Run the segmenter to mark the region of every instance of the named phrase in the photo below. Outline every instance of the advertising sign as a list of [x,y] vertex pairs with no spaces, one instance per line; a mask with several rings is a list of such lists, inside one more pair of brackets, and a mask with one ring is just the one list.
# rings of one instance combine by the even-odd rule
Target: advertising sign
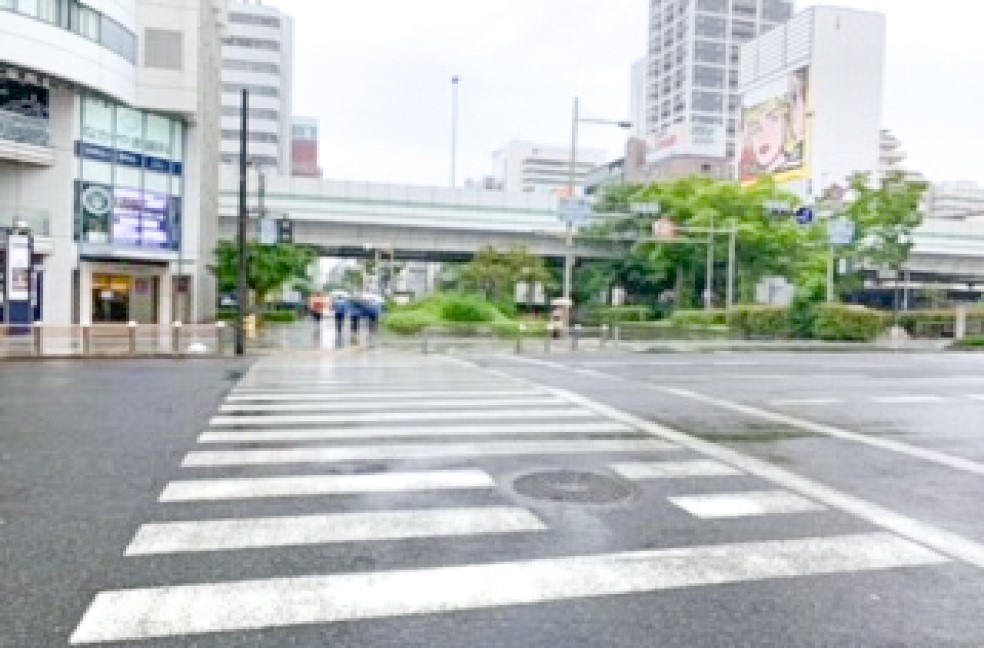
[[646,160],[648,164],[653,165],[671,157],[684,155],[689,156],[712,157],[724,158],[726,154],[726,133],[723,126],[691,123],[682,123],[671,126],[661,133],[650,138]]
[[574,226],[584,225],[592,219],[593,212],[590,200],[583,198],[563,198],[559,200],[558,209],[558,213],[561,221]]
[[29,236],[19,235],[10,235],[8,241],[6,279],[7,277],[7,296],[9,302],[30,302],[31,298],[30,290],[31,284],[31,245]]
[[738,171],[741,182],[749,184],[764,176],[771,175],[781,182],[809,177],[810,134],[807,123],[809,97],[808,68],[802,68],[751,90],[743,96],[741,146]]

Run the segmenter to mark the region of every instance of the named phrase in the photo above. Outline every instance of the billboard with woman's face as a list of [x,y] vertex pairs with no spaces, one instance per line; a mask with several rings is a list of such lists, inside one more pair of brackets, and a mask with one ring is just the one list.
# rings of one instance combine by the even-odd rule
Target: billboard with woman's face
[[747,92],[743,98],[741,147],[739,155],[739,177],[742,182],[750,183],[765,175],[774,175],[779,182],[808,177],[809,173],[809,134],[807,126],[808,84],[808,69],[804,68],[790,73],[774,81]]

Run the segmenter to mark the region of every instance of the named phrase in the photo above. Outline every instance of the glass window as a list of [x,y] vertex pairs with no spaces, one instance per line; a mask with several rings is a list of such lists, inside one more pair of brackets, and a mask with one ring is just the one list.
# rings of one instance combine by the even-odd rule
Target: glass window
[[81,162],[81,178],[86,181],[96,183],[108,185],[112,184],[112,165],[106,162],[94,161],[96,160],[83,159]]
[[166,194],[169,192],[169,174],[146,171],[144,174],[144,191]]
[[143,114],[138,110],[122,106],[116,106],[115,146],[117,149],[134,152],[141,152],[143,140]]
[[39,0],[17,0],[17,11],[26,15],[34,17],[38,17],[39,13]]
[[117,22],[105,16],[100,16],[100,22],[99,41],[104,46],[132,63],[136,63],[136,39],[134,35]]
[[83,99],[82,110],[82,137],[83,141],[110,147],[113,145],[113,134],[114,106],[108,102],[91,96],[87,96]]
[[115,186],[128,188],[139,189],[141,185],[141,169],[117,165],[115,166]]
[[172,158],[171,156],[172,161],[183,162],[184,131],[184,124],[178,121],[174,121],[173,123]]
[[13,10],[15,7],[15,0],[0,0],[0,10],[4,9],[8,9]]
[[171,121],[167,118],[151,114],[147,114],[147,131],[144,151],[149,155],[165,159],[170,159],[171,153]]

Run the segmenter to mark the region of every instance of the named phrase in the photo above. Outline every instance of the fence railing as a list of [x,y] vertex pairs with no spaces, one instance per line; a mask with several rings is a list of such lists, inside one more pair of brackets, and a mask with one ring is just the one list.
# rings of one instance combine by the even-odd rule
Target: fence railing
[[224,323],[193,325],[177,323],[169,325],[144,325],[130,324],[101,324],[62,326],[30,325],[0,325],[0,358],[87,357],[160,357],[222,356],[231,353],[233,346],[233,332]]

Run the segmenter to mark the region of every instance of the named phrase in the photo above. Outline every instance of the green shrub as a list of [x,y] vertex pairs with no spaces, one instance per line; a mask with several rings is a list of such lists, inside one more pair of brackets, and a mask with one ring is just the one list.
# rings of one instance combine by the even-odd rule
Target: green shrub
[[436,323],[434,318],[430,313],[408,310],[387,315],[383,320],[384,327],[391,332],[402,335],[411,335],[418,334]]
[[984,349],[984,335],[967,336],[960,340],[955,341],[952,346],[958,348],[979,348]]
[[788,309],[783,307],[767,306],[755,306],[748,305],[735,308],[732,317],[732,326],[745,337],[788,338],[792,333]]
[[298,316],[294,311],[286,310],[273,310],[262,313],[261,318],[264,323],[292,323],[298,320]]
[[887,321],[885,314],[864,307],[836,304],[821,304],[816,309],[816,316],[813,327],[813,334],[817,339],[832,341],[873,341],[886,329]]
[[[899,320],[899,325],[903,327],[909,335],[924,337],[941,337],[946,334],[952,334],[955,327],[956,311],[952,310],[925,310],[905,311],[898,314]],[[972,331],[984,331],[984,309],[977,308],[968,311],[967,318],[967,326]]]
[[641,322],[650,320],[653,314],[648,306],[607,306],[597,308],[591,315],[590,320],[595,320],[590,323],[605,324],[616,324],[624,322]]
[[470,295],[444,295],[440,308],[440,317],[448,322],[471,323],[489,322],[504,319],[503,315],[495,306],[479,297]]
[[815,294],[808,291],[798,291],[788,311],[789,329],[791,336],[803,339],[813,337],[817,314],[818,302]]
[[721,309],[716,309],[712,310],[677,310],[673,312],[669,319],[670,323],[675,326],[682,328],[697,327],[726,326],[728,323],[728,311]]

